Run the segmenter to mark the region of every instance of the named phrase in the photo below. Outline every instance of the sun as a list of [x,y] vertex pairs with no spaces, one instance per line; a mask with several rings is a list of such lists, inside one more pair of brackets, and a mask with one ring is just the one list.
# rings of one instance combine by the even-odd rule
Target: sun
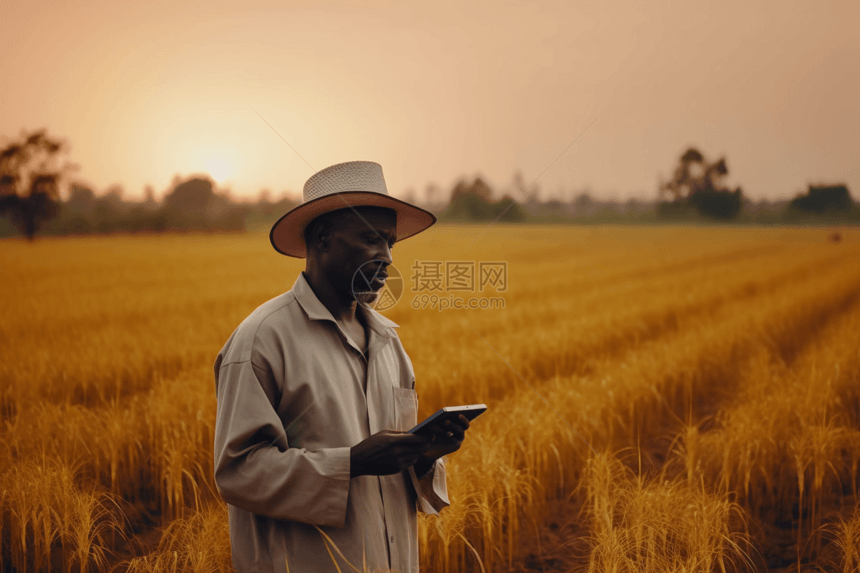
[[222,183],[230,177],[233,173],[233,164],[229,160],[219,156],[213,156],[208,159],[205,164],[207,172],[218,183]]

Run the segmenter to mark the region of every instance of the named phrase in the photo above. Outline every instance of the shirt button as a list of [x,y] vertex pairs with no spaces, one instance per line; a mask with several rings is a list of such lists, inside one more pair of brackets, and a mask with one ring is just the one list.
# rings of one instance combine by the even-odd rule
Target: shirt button
[[392,534],[390,537],[390,542],[394,543],[392,542],[394,542],[394,537]]

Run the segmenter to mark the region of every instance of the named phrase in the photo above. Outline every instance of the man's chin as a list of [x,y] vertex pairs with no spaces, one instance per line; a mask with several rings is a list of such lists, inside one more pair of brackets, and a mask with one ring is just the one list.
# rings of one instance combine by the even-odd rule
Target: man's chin
[[363,291],[361,292],[355,293],[355,299],[360,303],[369,304],[373,304],[377,299],[379,295],[379,291]]

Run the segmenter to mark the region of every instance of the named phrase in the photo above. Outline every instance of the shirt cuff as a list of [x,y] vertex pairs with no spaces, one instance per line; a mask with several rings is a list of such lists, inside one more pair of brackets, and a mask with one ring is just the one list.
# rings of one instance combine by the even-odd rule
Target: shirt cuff
[[447,492],[447,486],[445,460],[444,456],[435,461],[431,469],[426,475],[421,477],[417,476],[413,465],[408,468],[409,473],[418,498],[418,509],[424,513],[434,515],[438,515],[441,510],[450,504]]

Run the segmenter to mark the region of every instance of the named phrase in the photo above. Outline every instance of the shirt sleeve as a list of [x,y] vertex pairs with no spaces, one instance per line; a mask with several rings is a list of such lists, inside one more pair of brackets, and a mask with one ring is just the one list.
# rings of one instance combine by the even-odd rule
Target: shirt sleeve
[[221,365],[220,355],[215,365],[217,397],[217,412],[214,441],[214,477],[221,496],[227,503],[259,515],[323,526],[344,527],[350,480],[350,447],[323,448],[313,451],[290,446],[282,423],[275,409],[272,374],[248,360]]
[[423,478],[419,479],[414,470],[414,465],[409,467],[408,471],[418,499],[418,509],[425,514],[438,515],[442,509],[450,504],[448,497],[445,461],[444,456],[435,460],[431,470]]

